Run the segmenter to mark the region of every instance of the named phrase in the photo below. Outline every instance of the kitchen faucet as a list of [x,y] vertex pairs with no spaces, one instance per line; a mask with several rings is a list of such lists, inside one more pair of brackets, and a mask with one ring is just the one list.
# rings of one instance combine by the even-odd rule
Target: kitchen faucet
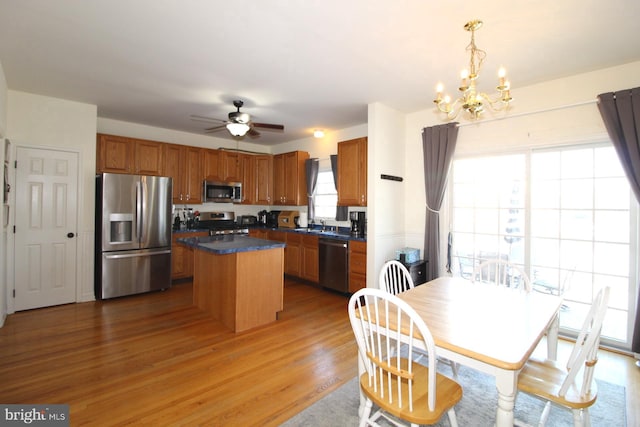
[[322,219],[320,219],[321,224],[322,226],[321,231],[326,231],[326,220]]

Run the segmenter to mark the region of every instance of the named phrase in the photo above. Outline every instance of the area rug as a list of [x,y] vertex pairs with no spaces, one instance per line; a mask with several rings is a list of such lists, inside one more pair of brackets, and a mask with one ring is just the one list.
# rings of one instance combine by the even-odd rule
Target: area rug
[[[283,427],[337,427],[358,426],[358,414],[359,396],[357,379],[353,378],[346,384],[282,424]],[[495,422],[495,413],[497,405],[497,393],[493,377],[460,365],[458,380],[463,387],[463,399],[456,406],[456,414],[459,426],[493,426]],[[590,408],[592,427],[626,427],[625,392],[624,387],[596,379],[598,387],[598,398],[595,405]],[[531,425],[536,425],[545,403],[521,392],[516,399],[515,418]],[[556,427],[573,426],[572,414],[568,410],[553,406],[546,425]],[[437,426],[450,426],[446,414]],[[386,425],[382,419],[381,425]]]

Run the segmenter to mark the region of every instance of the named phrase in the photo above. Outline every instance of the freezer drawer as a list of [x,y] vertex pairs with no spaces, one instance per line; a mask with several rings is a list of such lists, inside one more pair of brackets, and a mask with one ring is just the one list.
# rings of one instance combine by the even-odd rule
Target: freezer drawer
[[167,248],[158,250],[144,250],[103,253],[100,268],[101,280],[96,282],[95,299],[105,299],[170,288],[171,284],[171,249]]

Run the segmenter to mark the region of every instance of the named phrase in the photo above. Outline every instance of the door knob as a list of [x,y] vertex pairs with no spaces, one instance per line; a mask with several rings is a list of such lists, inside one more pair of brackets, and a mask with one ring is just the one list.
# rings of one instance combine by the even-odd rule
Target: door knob
[[74,233],[73,232],[69,232],[68,234],[67,232],[67,236],[68,238],[72,238],[74,237]]

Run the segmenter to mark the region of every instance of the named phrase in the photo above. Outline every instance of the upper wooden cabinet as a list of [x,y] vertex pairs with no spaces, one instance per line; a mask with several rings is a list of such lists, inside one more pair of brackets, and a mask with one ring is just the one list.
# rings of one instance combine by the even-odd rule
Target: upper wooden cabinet
[[255,204],[270,205],[273,199],[273,156],[269,155],[256,155],[255,157]]
[[101,134],[97,134],[96,159],[96,173],[104,173],[102,172],[128,174],[133,173],[133,164],[134,144],[132,139],[124,137]]
[[242,184],[242,204],[256,204],[257,189],[256,188],[256,156],[247,154],[240,154],[239,162],[240,162],[242,172],[240,181]]
[[97,134],[97,155],[96,172],[100,173],[104,172],[128,174],[153,175],[157,176],[162,174],[163,164],[163,143],[154,141],[142,140],[112,135]]
[[337,182],[338,202],[339,206],[367,206],[367,137],[364,137],[338,143],[338,184]]
[[295,151],[287,153],[275,155],[273,159],[274,197],[273,204],[278,205],[303,205],[307,203],[306,192],[305,160],[309,159],[309,152]]
[[214,181],[222,181],[221,158],[221,151],[216,149],[203,149],[203,180]]
[[135,144],[134,159],[134,173],[142,175],[153,175],[158,176],[162,174],[163,168],[163,143],[154,141],[136,140]]
[[195,147],[172,144],[165,144],[163,175],[173,177],[173,204],[200,204],[202,201],[202,155],[203,149]]
[[221,161],[222,177],[223,181],[228,182],[242,182],[242,168],[241,153],[232,151],[219,150],[221,151]]

